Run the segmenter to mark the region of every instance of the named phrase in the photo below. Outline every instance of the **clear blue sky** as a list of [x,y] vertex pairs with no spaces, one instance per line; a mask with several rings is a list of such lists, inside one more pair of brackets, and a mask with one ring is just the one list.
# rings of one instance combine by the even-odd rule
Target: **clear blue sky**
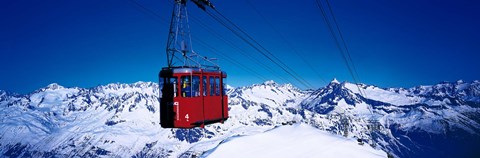
[[[138,81],[157,81],[158,71],[167,64],[165,50],[168,28],[173,4],[166,0],[136,0],[163,18],[157,17],[143,10],[128,0],[37,1],[15,0],[0,0],[0,89],[26,94],[51,83],[58,83],[67,87],[90,87],[114,82],[131,83]],[[386,87],[408,87],[462,79],[468,81],[480,79],[480,1],[401,1],[397,0],[375,1],[332,0],[331,3],[357,69],[361,82]],[[336,48],[314,0],[293,1],[289,0],[265,1],[250,0],[262,15],[292,44],[291,48],[280,37],[252,8],[245,0],[232,1],[218,0],[211,0],[219,11],[236,23],[309,82],[318,88],[326,84],[322,79],[328,81],[335,77],[342,81],[352,81],[339,52]],[[267,78],[283,83],[285,82],[242,54],[213,35],[191,19],[192,35],[214,47],[219,51],[261,73]],[[260,55],[191,3],[188,8],[190,14],[235,43],[238,47],[263,61]],[[228,85],[241,86],[264,82],[255,75],[242,69],[218,56],[220,65],[228,74]],[[195,51],[206,56],[215,57],[211,50],[194,41],[193,46]],[[302,60],[292,52],[292,48],[296,50],[320,72],[320,77],[304,64]],[[276,67],[276,72],[299,87],[304,88]],[[274,65],[265,61],[269,65]]]

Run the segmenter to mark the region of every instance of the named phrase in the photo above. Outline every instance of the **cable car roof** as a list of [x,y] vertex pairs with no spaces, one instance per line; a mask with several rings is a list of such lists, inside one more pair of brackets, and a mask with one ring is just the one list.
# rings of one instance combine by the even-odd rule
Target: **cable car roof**
[[205,73],[221,73],[225,76],[228,74],[224,71],[220,70],[206,69],[195,67],[175,67],[173,68],[165,67],[161,70],[171,70],[173,74],[174,73],[190,73],[201,72],[203,71]]

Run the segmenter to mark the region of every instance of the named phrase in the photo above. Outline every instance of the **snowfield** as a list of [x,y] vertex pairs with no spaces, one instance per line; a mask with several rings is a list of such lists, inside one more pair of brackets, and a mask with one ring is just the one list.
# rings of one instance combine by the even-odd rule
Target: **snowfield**
[[383,151],[374,149],[367,145],[359,145],[356,140],[348,139],[338,135],[334,135],[324,131],[321,131],[309,125],[301,123],[290,126],[282,126],[263,133],[249,136],[241,136],[228,139],[216,148],[206,153],[205,156],[209,158],[223,158],[227,157],[232,158],[240,158],[267,157],[284,158],[303,157],[301,158],[313,157],[350,158],[354,157],[359,158],[373,158],[380,157],[384,158],[388,155]]

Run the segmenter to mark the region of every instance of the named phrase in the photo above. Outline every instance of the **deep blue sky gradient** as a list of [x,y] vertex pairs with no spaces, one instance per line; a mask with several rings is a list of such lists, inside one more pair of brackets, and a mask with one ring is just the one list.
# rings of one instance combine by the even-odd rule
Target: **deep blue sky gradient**
[[[172,4],[166,0],[139,0],[137,1],[156,13],[160,18],[147,11],[143,10],[128,0],[39,1],[8,0],[0,2],[0,89],[21,93],[27,93],[55,82],[68,87],[92,87],[97,85],[117,82],[128,83],[139,81],[157,81],[157,73],[166,63],[165,49]],[[468,81],[480,79],[480,2],[463,0],[455,1],[369,1],[336,0],[330,1],[358,72],[361,82],[386,87],[406,87],[433,84],[443,81],[455,81],[461,79]],[[233,1],[211,0],[222,13],[236,23],[309,82],[318,88],[333,78],[352,81],[343,60],[330,35],[314,0],[304,0],[250,1],[287,40],[293,47],[289,46],[252,8],[245,0]],[[191,19],[192,35],[214,47],[219,51],[261,73],[267,78],[281,83],[285,82],[219,39]],[[219,63],[228,74],[228,85],[241,86],[264,82],[260,78],[213,54],[212,50],[194,41],[193,46],[195,51],[205,56],[220,58]],[[259,54],[191,3],[188,10],[192,17],[198,19],[230,40],[243,50],[263,60]],[[297,50],[309,63],[313,64],[320,77],[307,67],[291,49]],[[276,72],[300,88],[305,88],[277,68]],[[272,67],[272,63],[264,62]]]

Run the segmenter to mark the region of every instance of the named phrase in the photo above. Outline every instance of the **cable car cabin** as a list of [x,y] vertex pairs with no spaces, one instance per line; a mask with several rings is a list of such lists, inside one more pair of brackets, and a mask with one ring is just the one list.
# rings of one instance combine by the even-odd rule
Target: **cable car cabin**
[[227,75],[225,72],[218,70],[208,70],[197,68],[163,68],[159,74],[159,79],[163,81],[162,96],[160,100],[160,116],[161,126],[164,128],[185,128],[202,127],[205,125],[224,121],[228,119],[228,98],[225,94],[225,84],[224,80]]

